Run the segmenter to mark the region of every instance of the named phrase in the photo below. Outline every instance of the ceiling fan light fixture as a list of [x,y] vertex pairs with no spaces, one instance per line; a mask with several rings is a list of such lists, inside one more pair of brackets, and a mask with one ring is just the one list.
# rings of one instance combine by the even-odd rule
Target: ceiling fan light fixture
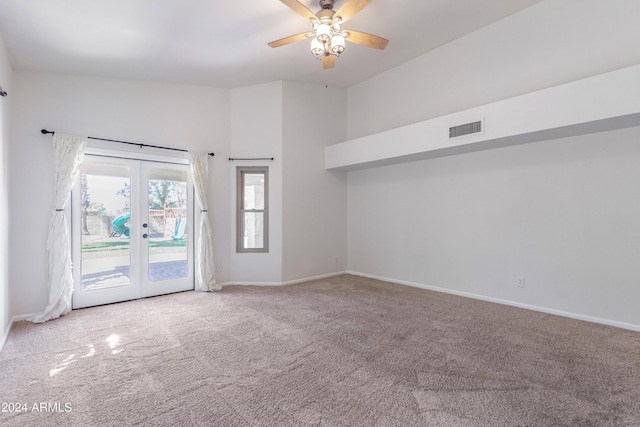
[[326,43],[330,41],[331,39],[331,27],[329,24],[321,23],[316,27],[316,37],[318,41],[322,43]]
[[317,38],[312,38],[311,45],[311,53],[318,59],[320,59],[325,53],[325,48],[324,44],[320,42]]
[[315,58],[321,60],[324,69],[334,68],[335,59],[343,53],[346,47],[346,40],[353,43],[382,50],[386,47],[388,40],[377,36],[357,31],[343,31],[341,27],[343,23],[351,18],[373,0],[345,0],[341,7],[337,11],[333,10],[334,0],[318,0],[322,9],[315,14],[298,0],[279,0],[295,12],[309,20],[312,26],[312,32],[297,34],[268,43],[272,48],[282,46],[305,39],[311,39],[310,51]]
[[332,53],[338,56],[345,50],[345,40],[344,36],[337,34],[339,35],[334,35],[331,40],[331,49]]

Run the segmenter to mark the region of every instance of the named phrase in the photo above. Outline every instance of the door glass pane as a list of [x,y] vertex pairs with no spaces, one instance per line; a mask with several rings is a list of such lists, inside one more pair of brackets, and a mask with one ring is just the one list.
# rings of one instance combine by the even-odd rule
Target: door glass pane
[[148,234],[149,254],[149,281],[153,282],[186,277],[188,273],[187,265],[188,261],[187,234],[187,172],[183,170],[156,168],[150,168],[148,185],[149,211],[149,217],[148,228],[143,232]]
[[251,249],[258,249],[264,247],[263,224],[263,212],[244,212],[244,248]]
[[131,263],[129,231],[130,209],[130,171],[128,166],[85,162],[82,167],[81,184],[81,197],[82,243],[81,247],[82,261],[81,269],[82,275],[82,291],[130,285],[130,267]]
[[260,173],[244,173],[244,210],[264,210],[264,174]]

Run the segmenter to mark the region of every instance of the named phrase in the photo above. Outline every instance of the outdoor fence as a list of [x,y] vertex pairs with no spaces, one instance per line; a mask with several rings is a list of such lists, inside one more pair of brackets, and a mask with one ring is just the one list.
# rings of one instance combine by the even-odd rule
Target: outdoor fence
[[[169,208],[162,210],[149,210],[149,234],[173,235],[176,228],[178,218],[186,217],[186,209]],[[88,215],[85,217],[87,229],[82,231],[88,231],[88,235],[97,236],[109,236],[113,232],[112,223],[116,216],[105,215],[101,216],[95,215]]]

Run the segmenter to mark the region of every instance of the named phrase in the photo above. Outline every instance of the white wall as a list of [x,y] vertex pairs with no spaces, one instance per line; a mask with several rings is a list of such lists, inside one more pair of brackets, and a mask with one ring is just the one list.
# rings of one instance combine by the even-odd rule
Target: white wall
[[324,169],[324,147],[344,140],[346,135],[346,89],[318,85],[284,82],[283,87],[283,276],[283,282],[346,271],[346,174],[342,172],[330,172]]
[[549,87],[640,63],[640,25],[636,22],[640,12],[640,3],[636,0],[616,0],[612,2],[597,0],[546,0],[375,77],[348,89],[348,139],[354,138],[394,128]]
[[[287,82],[275,82],[239,88],[231,90],[231,157],[274,157],[274,161],[234,161],[230,170],[231,194],[230,214],[235,221],[236,209],[236,195],[235,170],[237,166],[269,166],[269,253],[237,253],[234,238],[230,243],[232,283],[276,284],[345,271],[346,265],[346,174],[326,171],[324,167],[324,147],[344,139],[346,132],[346,90],[315,85]],[[321,133],[309,131],[321,120],[332,124]],[[232,228],[234,237],[236,228],[234,221]]]
[[36,73],[19,71],[14,74],[14,93],[10,153],[10,213],[11,217],[10,234],[11,262],[9,275],[11,286],[11,303],[13,315],[39,312],[45,307],[48,297],[46,246],[47,229],[52,201],[52,163],[51,136],[44,136],[39,133],[41,128],[69,133],[118,139],[186,149],[209,150],[217,154],[210,162],[210,213],[215,233],[214,244],[218,263],[224,267],[218,275],[218,281],[228,281],[228,262],[227,249],[230,241],[229,194],[229,166],[226,159],[229,155],[229,90],[194,86],[82,77],[78,76]]
[[[348,176],[348,266],[350,271],[563,312],[640,329],[638,258],[640,253],[639,200],[634,195],[640,176],[639,127],[606,132],[350,172]],[[608,3],[596,0],[547,0],[469,35],[348,90],[348,138],[358,137],[640,63],[640,28],[635,17],[640,16],[640,1],[624,0]],[[525,276],[526,288],[516,288],[516,277]]]
[[[547,308],[640,326],[640,289],[637,285],[640,274],[640,200],[637,196],[637,184],[640,180],[640,127],[620,130],[370,169],[349,173],[349,270],[362,273]],[[516,287],[517,276],[525,276],[525,289]]]
[[11,314],[9,282],[9,261],[8,257],[9,239],[9,167],[10,109],[11,101],[14,97],[12,81],[12,71],[9,54],[5,47],[4,42],[0,36],[0,84],[5,91],[9,93],[8,97],[0,98],[0,351],[4,343],[4,338],[8,330]]
[[[228,250],[231,255],[231,276],[234,283],[248,283],[279,284],[282,279],[282,117],[282,81],[251,86],[231,90],[231,157],[244,158],[273,157],[275,161],[227,161],[231,167],[229,171],[231,202],[228,207],[232,222],[229,228],[233,237],[229,243]],[[236,166],[269,166],[269,253],[237,253],[235,240],[236,222],[236,177]]]

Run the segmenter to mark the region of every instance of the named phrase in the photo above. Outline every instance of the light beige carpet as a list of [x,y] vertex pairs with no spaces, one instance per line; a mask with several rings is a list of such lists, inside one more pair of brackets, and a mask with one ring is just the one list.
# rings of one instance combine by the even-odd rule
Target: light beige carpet
[[19,426],[421,426],[640,426],[640,333],[347,275],[302,284],[273,288],[231,286],[218,293],[189,292],[76,311],[60,319],[39,325],[22,322],[15,324],[0,358],[0,402],[26,404],[26,412],[0,412],[0,425]]

